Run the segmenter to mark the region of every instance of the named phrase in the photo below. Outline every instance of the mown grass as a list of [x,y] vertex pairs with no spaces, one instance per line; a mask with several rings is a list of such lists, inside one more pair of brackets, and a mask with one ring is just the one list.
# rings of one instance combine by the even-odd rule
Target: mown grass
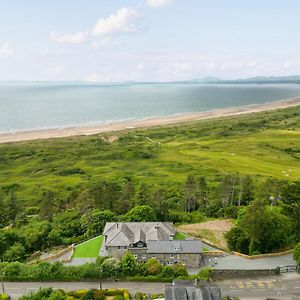
[[76,246],[74,251],[73,258],[96,258],[99,256],[99,252],[103,242],[103,237],[104,236],[100,235],[85,242]]
[[187,236],[186,235],[182,233],[177,231],[174,237],[174,240],[185,240],[185,239]]
[[[32,205],[38,204],[43,188],[49,188],[57,192],[57,196],[61,198],[68,198],[71,193],[92,182],[103,180],[121,180],[129,177],[134,183],[161,184],[175,184],[182,183],[190,173],[197,176],[205,175],[210,182],[217,182],[225,174],[236,172],[253,175],[258,181],[270,176],[291,181],[300,178],[300,107],[293,107],[287,109],[253,114],[160,127],[103,134],[99,135],[43,140],[0,145],[0,197],[7,195],[8,191],[13,187],[19,199]],[[117,141],[110,143],[103,140],[102,136],[108,138],[113,135],[120,137]],[[155,142],[150,141],[148,137]]]

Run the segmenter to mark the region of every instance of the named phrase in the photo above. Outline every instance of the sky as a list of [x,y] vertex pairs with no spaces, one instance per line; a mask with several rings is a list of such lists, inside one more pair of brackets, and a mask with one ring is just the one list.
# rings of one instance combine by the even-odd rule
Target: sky
[[67,81],[82,80],[94,82],[145,81],[170,81],[194,79],[212,76],[228,79],[258,76],[279,76],[300,74],[300,0],[253,0],[249,1],[227,0],[78,0],[0,0],[0,81],[17,80]]

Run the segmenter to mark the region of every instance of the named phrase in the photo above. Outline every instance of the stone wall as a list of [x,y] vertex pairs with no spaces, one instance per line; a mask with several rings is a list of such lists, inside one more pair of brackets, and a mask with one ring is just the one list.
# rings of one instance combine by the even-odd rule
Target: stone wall
[[186,253],[149,253],[147,252],[147,248],[129,248],[128,250],[133,254],[134,254],[136,258],[139,263],[146,262],[148,259],[153,258],[157,259],[163,265],[172,265],[177,263],[186,265],[188,267],[192,267],[196,268],[200,267],[204,265],[203,263],[202,254]]
[[211,272],[211,277],[215,279],[237,278],[244,277],[250,277],[272,275],[279,275],[278,269],[267,269],[247,270],[239,270],[231,269],[233,270],[221,269],[213,269]]

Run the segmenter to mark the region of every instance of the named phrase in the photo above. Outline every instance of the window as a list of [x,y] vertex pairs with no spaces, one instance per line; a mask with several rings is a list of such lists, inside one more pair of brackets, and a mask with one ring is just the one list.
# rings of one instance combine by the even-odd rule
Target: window
[[174,259],[175,257],[172,253],[170,256],[171,259]]
[[142,259],[146,259],[146,255],[144,253],[142,256]]
[[156,258],[156,255],[152,255],[152,258]]
[[137,259],[138,259],[138,255],[136,254],[134,254],[134,258]]
[[178,259],[180,259],[180,255],[178,253],[177,258]]

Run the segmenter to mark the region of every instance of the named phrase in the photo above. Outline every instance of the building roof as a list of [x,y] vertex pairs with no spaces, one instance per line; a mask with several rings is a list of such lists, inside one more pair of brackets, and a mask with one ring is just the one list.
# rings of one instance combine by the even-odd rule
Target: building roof
[[141,241],[145,243],[150,240],[159,241],[170,240],[175,234],[175,230],[172,223],[164,222],[113,222],[109,223],[106,223],[103,234],[107,237],[105,244],[107,246],[128,246]]
[[180,282],[179,280],[175,281],[171,284],[165,284],[165,300],[205,300],[209,299],[214,300],[221,300],[221,293],[219,288],[216,284],[203,283],[199,285],[197,282],[191,281],[190,283],[185,281]]
[[202,252],[202,242],[198,240],[178,240],[168,241],[164,240],[162,241],[148,241],[147,243],[148,253],[184,253],[197,254]]

